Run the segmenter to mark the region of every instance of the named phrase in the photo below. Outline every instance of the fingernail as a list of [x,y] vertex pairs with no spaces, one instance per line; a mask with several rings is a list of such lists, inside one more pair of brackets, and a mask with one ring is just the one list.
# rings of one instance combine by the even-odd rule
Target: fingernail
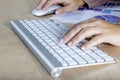
[[59,14],[59,11],[56,11],[55,14]]
[[59,43],[62,44],[64,43],[64,39],[61,39]]
[[46,8],[43,8],[43,10],[46,10]]
[[71,46],[72,46],[72,42],[70,42],[66,45]]
[[37,5],[36,9],[38,10],[39,8]]
[[85,51],[86,50],[85,46],[82,46],[81,49]]

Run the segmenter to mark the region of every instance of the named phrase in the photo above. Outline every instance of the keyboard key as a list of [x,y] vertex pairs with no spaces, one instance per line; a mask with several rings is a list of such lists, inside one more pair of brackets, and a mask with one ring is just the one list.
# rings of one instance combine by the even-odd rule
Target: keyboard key
[[98,62],[104,62],[104,59],[97,55],[97,54],[90,52],[92,53],[87,53]]
[[103,56],[103,58],[107,61],[113,61],[114,59],[112,57],[108,56]]
[[69,60],[67,61],[70,66],[78,65],[77,64],[77,62],[73,60]]
[[84,59],[79,56],[74,56],[74,59],[80,64],[86,64],[87,63]]
[[96,61],[92,58],[86,54],[87,55],[82,55],[82,59],[83,58],[89,63],[95,63]]

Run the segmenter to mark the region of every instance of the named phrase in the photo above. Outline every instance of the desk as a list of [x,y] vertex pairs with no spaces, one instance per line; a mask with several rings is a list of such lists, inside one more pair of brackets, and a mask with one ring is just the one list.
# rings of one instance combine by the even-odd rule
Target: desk
[[0,80],[120,80],[120,47],[116,47],[108,45],[100,45],[101,48],[110,55],[116,58],[116,63],[113,64],[92,66],[79,68],[64,70],[59,78],[52,78],[45,69],[39,62],[36,58],[17,36],[11,29],[9,24],[10,20],[21,19],[28,19],[39,18],[41,17],[36,17],[31,14],[31,12],[34,7],[38,2],[38,0],[0,0]]

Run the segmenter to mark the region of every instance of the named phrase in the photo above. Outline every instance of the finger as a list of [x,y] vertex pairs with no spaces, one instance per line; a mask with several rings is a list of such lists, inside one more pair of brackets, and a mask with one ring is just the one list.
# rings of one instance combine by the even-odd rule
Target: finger
[[[79,38],[81,36],[79,35],[83,33],[86,32],[82,30],[84,28],[90,26],[96,26],[95,22],[96,20],[97,19],[93,18],[92,19],[85,21],[82,22],[77,24],[74,26],[73,27],[70,31],[68,31],[60,42],[60,43],[64,44],[71,40],[75,35],[76,37],[76,35],[81,29],[83,32],[79,33],[78,36],[73,39],[73,42],[68,43],[70,47],[70,44],[71,46],[74,45],[79,41],[80,41],[86,37],[85,35],[85,37],[81,37],[81,39],[79,40],[75,38]],[[85,31],[87,32],[87,30]],[[83,34],[82,36],[84,36]],[[78,41],[77,42],[77,40],[78,40]],[[71,43],[72,43],[73,44],[71,44]]]
[[63,38],[60,42],[60,43],[65,44],[66,43],[74,36],[81,30],[81,27],[79,25],[75,25],[75,27],[74,25],[72,29],[69,30],[71,31],[69,31],[65,34]]
[[88,27],[92,26],[96,26],[95,27],[99,26],[99,25],[98,21],[100,21],[94,18],[91,19],[86,21],[81,24],[81,27],[84,28],[90,26]]
[[91,18],[82,22],[83,23],[85,24],[86,23],[94,22],[98,20],[97,18]]
[[51,5],[58,3],[56,1],[58,0],[48,0],[50,1],[46,1],[48,2],[44,5],[43,10],[48,10],[50,6],[53,6]]
[[84,49],[82,50],[85,50],[90,49],[90,48],[99,44],[103,43],[105,39],[104,35],[99,35],[94,37],[80,48]]
[[94,26],[92,27],[87,27],[83,29],[75,36],[69,41],[68,45],[70,46],[74,46],[75,45],[86,38],[91,36],[96,35],[101,33],[100,29],[99,29]]
[[73,6],[69,5],[65,5],[65,6],[57,10],[56,10],[55,14],[61,14],[67,12],[74,11],[75,9],[71,7]]
[[37,5],[37,9],[42,9],[43,7],[47,1],[48,0],[41,0],[38,6]]

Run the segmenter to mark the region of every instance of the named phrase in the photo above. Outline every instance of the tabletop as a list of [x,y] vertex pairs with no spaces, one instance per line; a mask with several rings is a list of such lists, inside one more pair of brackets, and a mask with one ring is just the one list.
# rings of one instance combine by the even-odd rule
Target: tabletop
[[[57,78],[52,78],[48,73],[44,67],[42,65],[36,58],[32,53],[19,38],[11,28],[10,23],[11,20],[22,19],[37,19],[44,18],[42,17],[36,17],[31,14],[31,12],[35,7],[39,0],[0,0],[0,80],[120,80],[120,47],[116,47],[111,45],[105,44],[99,45],[99,46],[102,50],[106,52],[110,55],[115,58],[116,62],[112,64],[110,64],[91,66],[78,68],[63,70],[63,71],[61,76]],[[43,17],[45,18],[47,18],[47,17]]]

